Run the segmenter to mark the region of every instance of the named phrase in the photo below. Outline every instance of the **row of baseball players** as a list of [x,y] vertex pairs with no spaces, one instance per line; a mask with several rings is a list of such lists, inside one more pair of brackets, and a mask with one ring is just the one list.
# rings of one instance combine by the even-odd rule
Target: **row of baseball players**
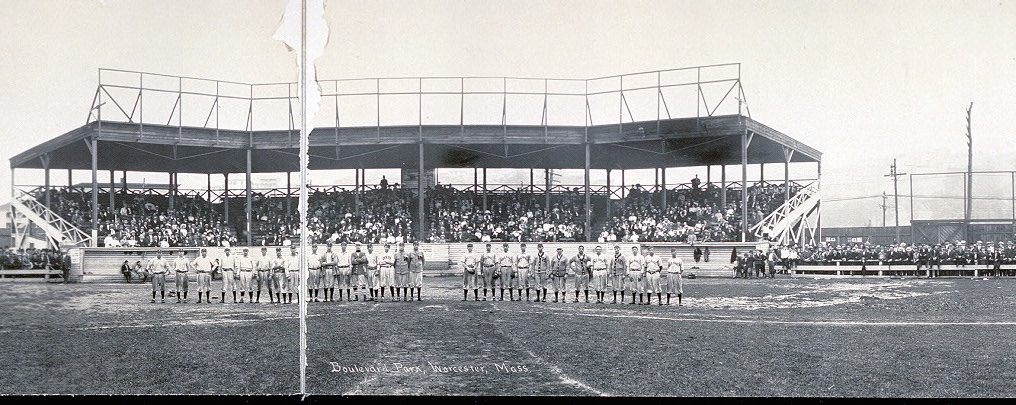
[[[202,303],[202,293],[207,295],[207,302],[211,302],[210,293],[211,274],[216,271],[222,271],[222,285],[220,302],[225,303],[225,292],[232,292],[234,304],[239,291],[239,302],[243,303],[248,293],[251,303],[260,302],[261,291],[266,290],[272,302],[292,303],[292,293],[300,290],[298,248],[292,245],[289,256],[283,256],[283,248],[276,248],[275,257],[269,255],[266,247],[261,247],[261,254],[256,257],[250,256],[250,249],[243,247],[241,255],[232,255],[230,248],[224,249],[224,256],[214,259],[208,258],[206,249],[201,249],[200,256],[192,260],[187,258],[182,249],[172,261],[163,257],[161,249],[145,266],[152,276],[152,300],[154,304],[157,292],[161,292],[163,303],[165,298],[166,275],[174,274],[178,302],[187,302],[189,273],[195,272],[199,295],[198,303]],[[322,253],[314,244],[308,256],[307,301],[319,302],[319,292],[324,289],[326,301],[334,301],[334,290],[338,286],[341,301],[343,287],[349,300],[358,301],[361,289],[366,301],[384,300],[384,289],[388,287],[392,300],[408,301],[413,298],[414,288],[417,301],[422,299],[422,273],[426,259],[415,243],[412,252],[406,252],[403,244],[399,244],[398,252],[391,251],[391,244],[385,244],[383,252],[375,253],[371,244],[367,244],[366,253],[357,242],[354,252],[347,252],[347,243],[342,243],[340,252],[334,252],[330,243]]]
[[678,305],[682,305],[683,285],[682,279],[683,263],[677,255],[676,248],[671,248],[671,256],[666,263],[666,288],[660,285],[665,261],[656,255],[652,246],[632,247],[630,255],[623,255],[621,247],[615,244],[613,255],[604,254],[602,246],[596,246],[592,255],[586,254],[582,245],[575,256],[565,256],[561,247],[556,248],[556,254],[546,254],[543,243],[537,244],[537,253],[527,253],[525,242],[519,245],[520,253],[510,253],[508,243],[503,244],[503,252],[493,252],[491,243],[487,243],[485,253],[475,253],[471,242],[461,260],[463,271],[463,301],[467,300],[469,290],[473,289],[474,301],[479,301],[478,284],[482,286],[484,302],[489,288],[493,301],[496,286],[500,288],[500,301],[504,299],[504,290],[508,287],[510,300],[515,301],[514,292],[518,291],[518,301],[522,300],[522,290],[526,290],[525,299],[529,302],[531,289],[535,289],[536,302],[547,302],[549,284],[555,293],[554,302],[567,302],[566,278],[571,277],[574,282],[574,302],[579,302],[579,290],[585,291],[585,302],[589,302],[589,285],[591,280],[597,297],[596,303],[605,303],[605,295],[608,290],[613,292],[613,304],[617,303],[618,291],[624,303],[626,292],[632,295],[630,304],[634,304],[636,293],[640,304],[650,305],[653,292],[657,295],[659,305],[663,305],[662,294],[666,293],[668,306],[673,293],[677,295]]

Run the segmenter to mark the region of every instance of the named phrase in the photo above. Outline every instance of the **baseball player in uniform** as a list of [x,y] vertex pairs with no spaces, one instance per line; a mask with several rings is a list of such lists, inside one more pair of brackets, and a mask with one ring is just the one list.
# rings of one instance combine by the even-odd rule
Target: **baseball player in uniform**
[[610,270],[611,283],[613,290],[613,304],[617,304],[617,297],[619,290],[621,294],[621,303],[625,302],[625,286],[627,274],[627,259],[622,254],[620,245],[614,245],[614,256],[611,258],[609,266]]
[[325,250],[318,259],[321,265],[319,282],[321,288],[324,292],[324,302],[334,301],[334,292],[337,274],[336,272],[337,256],[332,250],[332,244],[328,243]]
[[550,260],[550,267],[551,275],[555,297],[554,303],[558,303],[558,296],[560,292],[561,303],[566,302],[566,277],[569,264],[568,258],[563,255],[563,248],[559,247],[557,249],[557,255]]
[[371,300],[376,301],[378,297],[378,290],[379,281],[378,268],[380,259],[380,255],[373,253],[373,249],[372,244],[368,243],[366,256],[367,258],[367,273],[366,277],[367,287],[371,293]]
[[474,301],[479,301],[477,283],[478,274],[480,258],[479,255],[473,252],[473,243],[467,243],[467,251],[461,259],[461,264],[463,268],[463,297],[462,301],[467,301],[469,289],[472,289],[474,293]]
[[352,277],[356,280],[351,282],[353,285],[353,301],[359,301],[360,295],[358,290],[363,292],[364,302],[367,302],[366,276],[366,267],[369,261],[366,253],[361,250],[361,244],[356,241],[355,250],[350,256],[350,263],[352,267]]
[[486,243],[486,252],[481,255],[481,271],[480,276],[483,282],[483,292],[484,294],[483,301],[487,301],[487,291],[489,286],[491,294],[491,300],[495,299],[493,280],[496,264],[496,255],[491,251],[492,247],[491,243]]
[[318,252],[318,245],[314,243],[311,247],[311,252],[306,255],[308,274],[306,287],[308,292],[307,302],[318,302],[319,288],[321,274],[321,253]]
[[387,243],[384,246],[384,250],[380,255],[378,262],[379,262],[380,277],[380,295],[381,301],[384,301],[384,293],[385,287],[388,287],[390,291],[392,301],[395,297],[394,276],[395,253],[391,251],[391,245]]
[[410,258],[404,248],[404,243],[399,243],[398,247],[398,251],[394,256],[394,279],[395,291],[392,298],[396,300],[408,301],[409,287],[409,274]]
[[683,264],[682,259],[677,256],[676,248],[671,248],[671,256],[668,261],[667,268],[667,305],[670,305],[671,294],[676,294],[678,299],[678,305],[682,306],[683,282],[682,284]]
[[151,303],[155,303],[156,290],[161,293],[161,302],[165,304],[165,294],[166,274],[169,269],[170,264],[166,259],[162,257],[162,252],[160,250],[156,252],[156,257],[149,262],[148,266],[150,275],[152,273],[152,296]]
[[588,290],[589,282],[589,274],[588,272],[589,258],[584,252],[584,246],[580,245],[578,248],[578,254],[571,259],[570,266],[575,274],[574,289],[575,294],[574,303],[578,303],[579,291],[582,290],[585,292],[585,302],[589,302]]
[[175,272],[175,279],[177,302],[181,303],[181,292],[183,296],[183,302],[187,303],[187,296],[189,280],[188,279],[191,263],[185,256],[185,252],[181,249],[178,253],[178,257],[174,259],[173,264]]
[[220,267],[222,271],[222,289],[220,299],[220,303],[225,304],[225,293],[228,291],[232,292],[233,302],[237,303],[236,290],[236,282],[235,278],[237,275],[235,271],[236,267],[236,257],[232,256],[229,248],[224,249],[224,256],[220,261]]
[[526,302],[530,301],[530,291],[531,285],[530,281],[531,275],[530,269],[532,258],[530,254],[526,250],[526,243],[520,243],[520,253],[516,256],[515,265],[517,276],[517,285],[519,296],[519,302],[522,298],[522,289],[524,286],[526,293]]
[[639,252],[639,248],[632,246],[632,254],[628,259],[627,267],[628,281],[628,289],[632,296],[632,302],[628,304],[635,304],[635,298],[637,292],[640,304],[642,304],[644,288],[643,273],[645,266],[645,257]]
[[271,281],[273,290],[275,295],[275,302],[280,304],[288,291],[286,280],[286,269],[287,259],[283,255],[282,248],[276,248],[276,257],[273,261],[272,266],[272,277]]
[[590,264],[593,274],[593,283],[597,298],[596,302],[601,304],[604,303],[606,288],[607,290],[608,270],[608,258],[603,254],[601,246],[596,246],[594,250],[594,254],[590,260]]
[[253,288],[253,275],[255,264],[255,262],[253,258],[249,256],[249,249],[245,248],[242,251],[242,256],[236,259],[237,267],[240,277],[239,281],[240,295],[240,303],[244,303],[244,295],[246,291],[250,299],[250,303],[254,303]]
[[193,266],[196,270],[196,280],[198,287],[198,291],[199,299],[197,303],[202,303],[202,293],[204,293],[206,298],[206,303],[210,303],[210,289],[211,275],[214,268],[214,264],[211,259],[207,257],[207,250],[203,248],[200,251],[200,256],[193,261]]
[[[534,287],[536,291],[536,297],[535,302],[546,302],[547,296],[547,290],[546,286],[549,274],[550,267],[549,264],[549,258],[544,251],[543,243],[538,243],[537,248],[538,251],[536,255],[533,259],[532,268],[532,272],[534,280]],[[541,300],[541,289],[543,294]]]
[[[352,274],[351,263],[351,255],[347,250],[347,246],[346,242],[342,242],[339,253],[336,256],[336,268],[337,286],[339,290],[339,301],[343,301],[343,289],[345,289],[347,300],[352,300],[351,287],[350,288]],[[334,299],[334,293],[332,298]]]
[[648,250],[648,256],[646,256],[646,267],[645,279],[647,298],[646,305],[651,305],[651,295],[656,292],[659,305],[662,305],[661,276],[661,272],[663,268],[661,257],[655,255],[653,247],[649,245]]
[[495,268],[493,280],[500,288],[500,296],[499,301],[503,301],[503,295],[505,288],[504,279],[509,278],[508,288],[510,293],[510,300],[514,302],[512,284],[516,275],[514,269],[515,260],[514,256],[509,253],[509,245],[505,242],[503,245],[503,252],[496,255],[497,266]]
[[257,274],[256,278],[257,290],[256,302],[260,303],[260,297],[262,290],[266,290],[270,299],[273,300],[271,288],[271,272],[274,260],[270,255],[269,257],[266,247],[261,247],[261,256],[257,258],[256,265]]
[[290,251],[291,253],[286,262],[286,268],[288,272],[288,294],[287,292],[288,303],[293,303],[293,293],[297,292],[297,299],[300,299],[299,294],[302,288],[300,280],[299,267],[300,267],[298,245],[292,245]]
[[411,259],[409,264],[410,270],[409,282],[410,292],[410,301],[412,298],[412,288],[416,288],[416,297],[417,301],[422,301],[422,295],[423,273],[425,262],[425,258],[423,253],[419,249],[419,243],[414,241],[414,249],[409,255]]

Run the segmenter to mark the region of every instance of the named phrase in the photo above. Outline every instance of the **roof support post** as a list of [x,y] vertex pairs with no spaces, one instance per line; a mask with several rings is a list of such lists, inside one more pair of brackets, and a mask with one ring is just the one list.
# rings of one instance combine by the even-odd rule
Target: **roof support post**
[[229,182],[228,178],[230,173],[224,173],[224,191],[222,200],[223,206],[224,215],[224,219],[227,224],[229,223]]
[[585,155],[584,166],[584,178],[585,200],[585,237],[586,241],[592,240],[591,225],[591,219],[592,213],[590,189],[590,146],[587,136],[587,141],[584,146]]
[[292,195],[291,176],[291,172],[286,171],[286,200],[287,216],[292,216]]
[[246,246],[253,246],[252,228],[252,199],[251,184],[252,178],[251,174],[252,168],[252,151],[249,147],[246,151],[245,184],[245,196],[246,200],[245,209]]
[[354,202],[355,214],[359,217],[360,211],[360,197],[361,191],[364,187],[365,177],[365,173],[363,167],[358,169],[354,169],[354,174],[356,178],[356,182],[354,190]]
[[482,170],[482,208],[485,213],[487,210],[487,169],[485,166]]
[[168,204],[168,208],[173,211],[175,207],[175,202],[176,186],[175,188],[176,180],[176,175],[173,171],[169,173],[169,180],[168,184],[169,188],[168,197],[169,200]]
[[666,211],[668,204],[667,195],[668,193],[666,177],[666,167],[660,168],[661,176],[661,210]]
[[[544,169],[545,181],[545,185],[544,200],[545,198],[544,207],[544,214],[549,216],[551,201],[550,193],[551,189],[550,169],[546,168]],[[1014,224],[1016,224],[1016,214],[1014,214]]]
[[[822,213],[821,203],[820,199],[817,203],[817,214],[816,227],[818,235],[817,241],[821,242],[822,240],[821,211]],[[817,163],[817,180],[819,192],[821,189],[821,162],[820,159]],[[912,234],[914,232],[911,230]]]
[[741,138],[741,166],[742,170],[741,183],[741,242],[747,242],[748,220],[748,216],[747,201],[748,197],[747,186],[747,167],[748,161],[747,157],[749,142],[747,129],[745,128],[743,131]]
[[727,195],[726,172],[726,165],[721,165],[721,188],[720,192],[721,196],[721,210],[725,210],[727,203]]
[[[9,234],[11,238],[11,247],[16,247],[19,238],[17,236],[17,219],[13,203],[9,205],[9,211],[8,215],[10,215],[9,230]],[[13,165],[10,167],[11,183],[11,196],[12,202],[15,198],[15,173],[16,169]]]
[[94,135],[90,140],[91,146],[91,176],[92,210],[91,214],[92,238],[92,247],[98,247],[98,203],[97,171],[98,161],[97,139]]
[[607,204],[606,210],[608,219],[612,217],[611,196],[612,198],[611,185],[610,181],[611,179],[611,169],[607,168],[606,171],[606,180],[607,200],[606,204]]
[[786,147],[785,146],[783,150],[784,154],[784,174],[785,200],[783,201],[787,201],[790,199],[789,176],[789,164],[792,159],[794,154],[794,150]]
[[116,214],[115,203],[115,194],[116,190],[115,181],[115,174],[114,170],[109,171],[110,177],[109,175],[110,180],[109,189],[109,208],[110,214]]
[[[51,200],[50,187],[50,178],[49,159],[47,154],[43,160],[44,172],[44,203],[47,208],[50,207]],[[12,200],[17,197],[14,193],[12,187],[12,197],[11,195]],[[12,186],[14,186],[13,175],[13,168],[12,171]]]
[[418,143],[418,171],[419,169],[417,196],[419,231],[419,236],[418,241],[422,242],[426,240],[426,221],[424,209],[425,208],[424,193],[424,173],[425,168],[424,161],[424,145],[421,139]]
[[206,201],[208,205],[208,215],[207,220],[211,223],[213,208],[211,194],[211,173],[206,174],[207,179],[206,186],[207,184],[206,193]]

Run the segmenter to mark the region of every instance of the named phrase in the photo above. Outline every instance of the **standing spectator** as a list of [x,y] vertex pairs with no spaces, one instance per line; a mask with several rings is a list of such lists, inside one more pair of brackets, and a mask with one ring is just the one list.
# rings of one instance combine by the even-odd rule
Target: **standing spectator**
[[710,254],[710,250],[708,246],[706,246],[703,252],[703,258],[704,262],[709,262]]
[[693,252],[693,258],[696,263],[699,263],[702,257],[702,252],[701,248],[696,246]]

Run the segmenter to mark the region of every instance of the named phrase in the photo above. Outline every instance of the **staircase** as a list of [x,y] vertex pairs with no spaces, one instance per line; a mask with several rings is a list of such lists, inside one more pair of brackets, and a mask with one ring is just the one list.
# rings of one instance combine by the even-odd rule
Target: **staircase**
[[[20,215],[27,219],[31,223],[43,230],[47,238],[56,246],[70,246],[83,247],[92,245],[92,237],[69,222],[65,220],[29,194],[21,192],[18,197],[12,200],[11,206],[15,216]],[[29,233],[27,223],[15,230],[15,246],[22,246]]]
[[820,194],[816,185],[812,184],[799,191],[782,205],[757,224],[750,228],[750,232],[760,240],[766,239],[781,244],[815,242],[815,221],[811,220],[812,215],[817,213],[821,201]]

